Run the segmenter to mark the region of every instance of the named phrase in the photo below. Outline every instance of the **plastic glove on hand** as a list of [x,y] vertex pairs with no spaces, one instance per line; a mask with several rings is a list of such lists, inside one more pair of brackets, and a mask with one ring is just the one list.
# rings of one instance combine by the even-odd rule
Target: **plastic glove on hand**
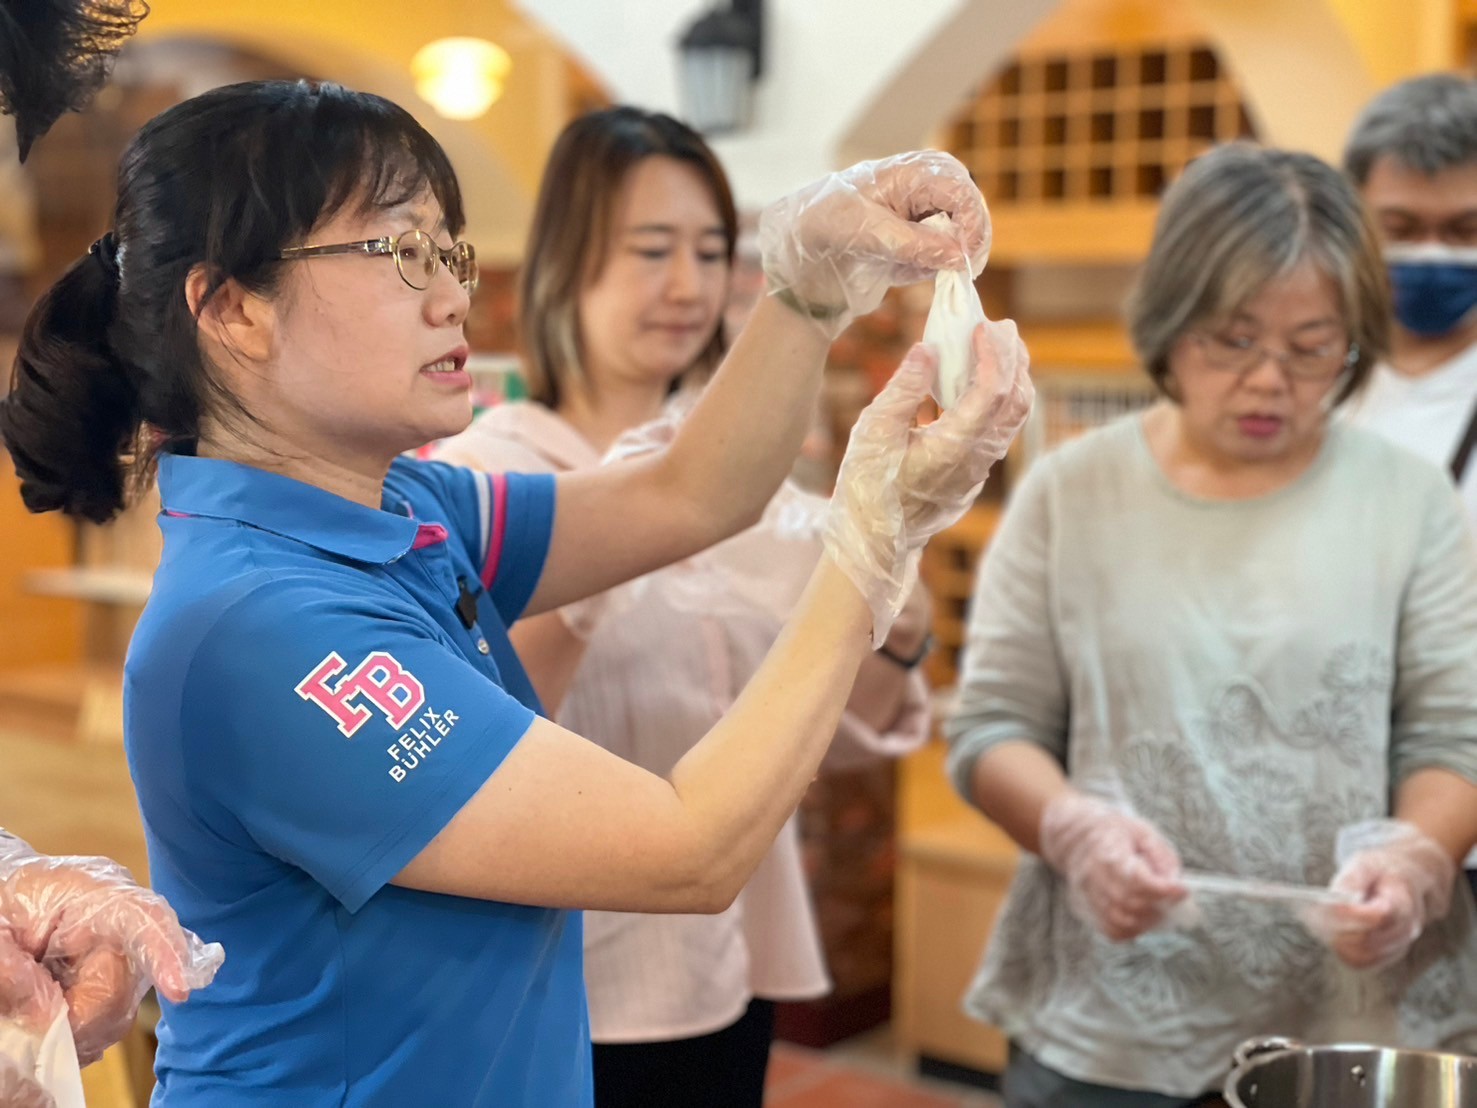
[[42,1035],[65,1003],[61,988],[52,976],[35,958],[16,943],[9,929],[0,924],[0,1019],[13,1022],[32,1034]]
[[224,957],[219,944],[205,944],[180,925],[173,909],[158,895],[137,885],[123,867],[105,858],[49,857],[29,852],[0,861],[0,919],[8,924],[16,946],[55,977],[67,1003],[79,1059],[84,1065],[96,1059],[130,1028],[142,996],[152,984],[170,1001],[184,1001],[192,990],[209,984]]
[[1073,908],[1106,937],[1115,942],[1128,941],[1163,924],[1172,908],[1188,894],[1180,879],[1181,864],[1175,849],[1149,823],[1102,799],[1069,789],[1049,802],[1043,812],[1040,831],[1040,856],[1065,879]]
[[55,1101],[53,1097],[8,1057],[0,1056],[0,1105],[4,1108],[55,1108]]
[[826,552],[865,597],[873,613],[873,644],[882,644],[916,579],[918,555],[929,537],[958,520],[976,499],[992,464],[1003,456],[1029,413],[1034,394],[1026,351],[1011,320],[981,326],[974,335],[977,375],[956,406],[925,427],[915,425],[920,404],[928,394],[938,367],[937,354],[926,344],[915,345],[880,395],[864,410],[852,432],[828,513],[824,541]]
[[[888,288],[931,278],[937,270],[968,268],[977,275],[989,254],[990,226],[982,198],[964,166],[950,155],[935,151],[920,151],[856,165],[816,182],[776,202],[762,213],[757,236],[769,291],[815,321],[828,338],[835,338],[854,318],[876,309]],[[940,211],[951,217],[952,232],[921,226],[921,220]]]
[[1355,897],[1356,903],[1311,909],[1304,921],[1346,963],[1357,968],[1378,968],[1400,960],[1427,926],[1448,914],[1457,866],[1441,846],[1410,823],[1397,820],[1372,820],[1342,828],[1336,849],[1340,867],[1329,888]]

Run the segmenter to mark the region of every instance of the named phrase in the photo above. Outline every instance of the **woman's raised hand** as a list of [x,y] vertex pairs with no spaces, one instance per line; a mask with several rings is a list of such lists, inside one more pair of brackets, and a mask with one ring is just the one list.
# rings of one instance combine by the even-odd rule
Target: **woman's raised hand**
[[826,552],[865,597],[874,614],[873,643],[883,643],[915,580],[919,552],[931,536],[960,518],[976,498],[993,463],[1003,457],[1030,412],[1034,391],[1028,372],[1028,355],[1012,321],[982,325],[974,334],[977,375],[956,406],[925,426],[915,425],[920,404],[926,399],[939,361],[931,347],[921,343],[911,350],[887,386],[860,416],[851,436],[826,521]]
[[[967,268],[978,275],[990,248],[990,222],[981,196],[962,163],[941,151],[920,151],[856,165],[815,182],[766,208],[759,223],[759,244],[770,292],[813,321],[832,339],[856,317],[875,310],[888,288],[931,278],[938,270]],[[920,225],[919,221],[938,212],[948,213],[953,223],[953,234]]]

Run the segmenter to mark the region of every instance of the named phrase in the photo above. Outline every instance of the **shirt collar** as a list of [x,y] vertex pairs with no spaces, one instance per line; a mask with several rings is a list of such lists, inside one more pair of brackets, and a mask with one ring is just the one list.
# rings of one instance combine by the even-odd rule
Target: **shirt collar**
[[387,493],[382,510],[369,508],[307,483],[234,462],[165,453],[159,459],[158,484],[165,513],[233,521],[310,545],[326,552],[360,562],[381,565],[395,561],[416,546],[421,526],[410,514],[409,504]]
[[469,434],[508,438],[527,448],[558,470],[576,470],[600,464],[600,453],[572,425],[556,412],[537,402],[522,401],[497,405],[478,416]]

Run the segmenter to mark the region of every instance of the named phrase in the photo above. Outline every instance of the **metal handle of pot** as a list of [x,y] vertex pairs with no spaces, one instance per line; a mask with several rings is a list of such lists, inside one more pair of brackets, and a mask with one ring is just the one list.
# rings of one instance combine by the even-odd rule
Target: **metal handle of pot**
[[1232,1068],[1239,1069],[1252,1059],[1268,1054],[1286,1051],[1295,1051],[1304,1049],[1304,1044],[1292,1038],[1274,1036],[1247,1040],[1237,1046],[1233,1053]]

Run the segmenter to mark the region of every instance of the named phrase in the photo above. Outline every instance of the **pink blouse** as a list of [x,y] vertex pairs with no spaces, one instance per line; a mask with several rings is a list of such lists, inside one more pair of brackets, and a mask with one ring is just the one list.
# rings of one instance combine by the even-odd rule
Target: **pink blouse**
[[[720,719],[762,661],[781,628],[780,613],[794,606],[820,555],[819,542],[751,530],[699,556],[706,565],[732,569],[735,580],[753,580],[756,565],[762,565],[768,593],[762,605],[720,596],[710,604],[694,603],[694,584],[711,586],[723,577],[682,562],[627,585],[596,628],[556,721],[567,728],[662,776]],[[708,1034],[736,1022],[754,996],[780,1001],[822,996],[830,987],[805,877],[796,824],[792,817],[732,907],[717,915],[654,915],[593,911],[585,913],[586,978],[593,1040],[610,1043],[668,1040]],[[599,464],[598,452],[560,417],[540,404],[518,403],[491,408],[464,433],[437,446],[435,458],[490,472],[560,472]],[[898,718],[880,731],[850,712],[843,715],[828,762],[835,765],[908,752],[926,740],[930,723],[926,686],[920,674],[896,671],[907,688]]]

